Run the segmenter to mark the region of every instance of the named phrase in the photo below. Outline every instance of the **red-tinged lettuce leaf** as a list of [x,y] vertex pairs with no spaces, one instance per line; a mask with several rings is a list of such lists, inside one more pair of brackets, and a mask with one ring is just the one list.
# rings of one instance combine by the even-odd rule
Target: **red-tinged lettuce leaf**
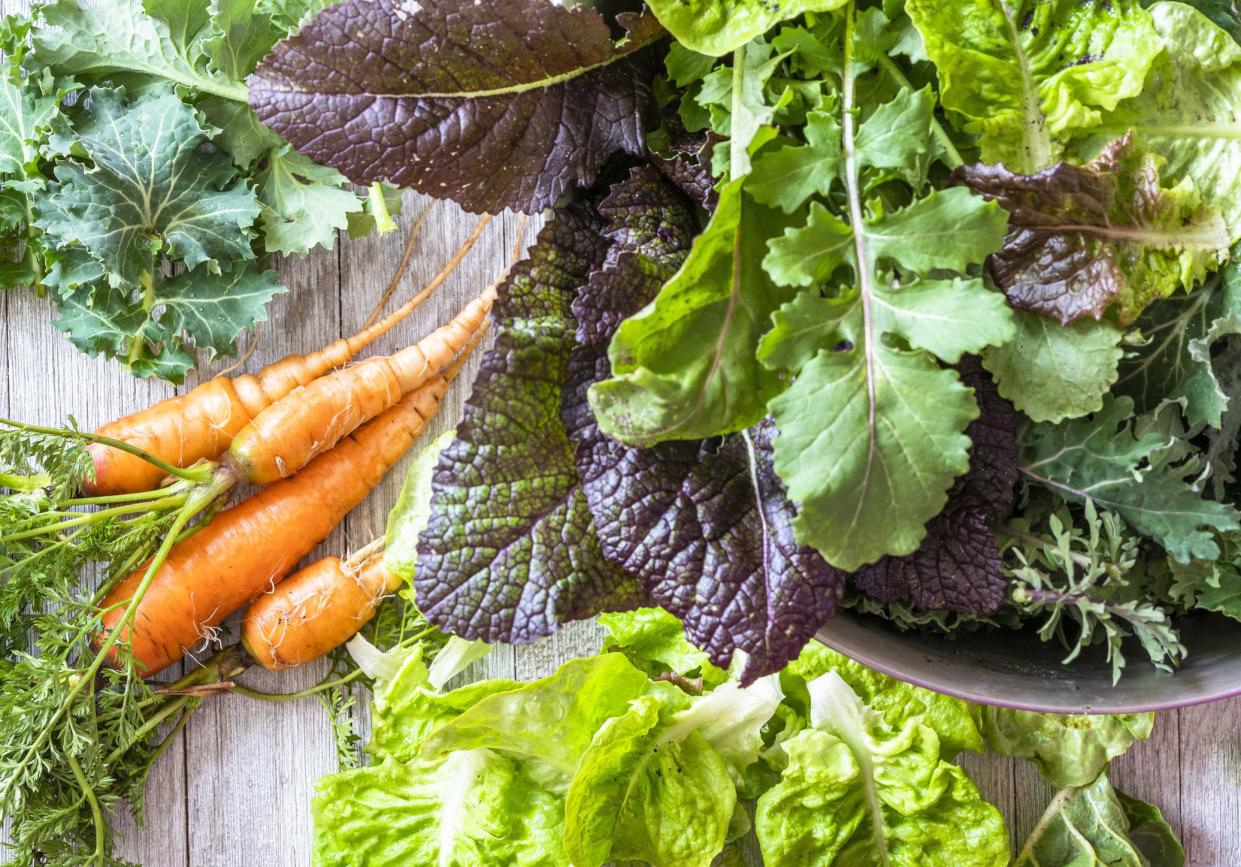
[[982,414],[966,428],[971,442],[969,471],[955,481],[944,510],[927,524],[927,537],[913,554],[903,557],[886,557],[853,573],[854,584],[867,595],[884,602],[908,602],[919,608],[984,614],[993,613],[1004,602],[1006,582],[1001,570],[1001,559],[989,526],[991,521],[1010,512],[1017,475],[1017,413],[999,396],[993,383],[974,356],[966,356],[958,367],[963,381],[973,389]]
[[635,449],[603,436],[586,397],[590,385],[611,375],[607,347],[620,322],[650,301],[688,253],[694,229],[692,213],[650,168],[636,170],[599,206],[614,244],[603,269],[596,271],[574,301],[578,344],[571,356],[564,415],[582,478],[582,487],[596,523],[604,555],[634,574],[655,601],[684,620],[687,635],[718,665],[726,667],[737,650],[746,654],[742,683],[779,670],[795,657],[834,610],[844,586],[844,574],[828,565],[814,549],[797,543],[793,531],[794,509],[771,465],[772,424],[766,423],[737,434],[700,441],[672,441]]
[[495,346],[485,357],[452,442],[440,454],[432,483],[431,517],[419,540],[414,586],[419,607],[433,624],[463,637],[491,642],[527,642],[552,632],[563,622],[637,605],[645,598],[632,578],[603,558],[560,413],[575,325],[570,307],[574,294],[601,262],[607,247],[597,215],[581,205],[557,211],[526,258],[501,288],[491,316],[497,330]]
[[660,26],[648,15],[621,14],[618,19],[628,34],[617,44],[604,17],[591,7],[538,0],[475,2],[456,0],[346,0],[323,11],[300,32],[278,44],[250,79],[250,102],[260,119],[310,158],[337,169],[358,184],[382,180],[454,200],[470,211],[498,211],[507,207],[534,213],[553,203],[575,183],[590,185],[604,162],[618,150],[638,156],[645,151],[644,120],[649,108],[653,58],[643,48],[663,36]]
[[1010,212],[1009,231],[1002,248],[987,259],[990,272],[1013,306],[1066,324],[1086,316],[1099,319],[1115,304],[1120,323],[1132,322],[1148,304],[1184,288],[1188,290],[1226,255],[1230,237],[1221,216],[1203,207],[1193,183],[1186,181],[1169,188],[1161,187],[1158,157],[1135,149],[1131,133],[1110,143],[1093,161],[1081,167],[1062,162],[1032,175],[1015,174],[1000,164],[961,166],[949,178],[995,201]]

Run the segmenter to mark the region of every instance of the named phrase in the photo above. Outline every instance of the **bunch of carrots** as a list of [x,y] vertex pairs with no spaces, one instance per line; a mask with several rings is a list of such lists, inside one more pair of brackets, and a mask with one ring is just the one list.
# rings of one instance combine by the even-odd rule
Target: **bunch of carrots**
[[119,502],[159,486],[169,468],[192,470],[203,482],[204,497],[218,498],[241,482],[261,486],[254,494],[202,522],[116,583],[101,602],[104,628],[96,640],[101,653],[116,663],[119,644],[140,673],[148,677],[168,667],[215,631],[224,619],[254,599],[244,627],[243,645],[255,660],[270,669],[299,664],[327,653],[358,631],[400,581],[385,569],[374,544],[345,560],[328,557],[284,581],[294,567],[365,497],[412,446],[441,405],[450,382],[484,333],[497,284],[493,283],[446,324],[397,353],[346,365],[359,351],[408,316],[455,268],[488,224],[485,216],[442,272],[412,300],[386,318],[311,355],[287,357],[251,375],[215,378],[194,389],[99,428],[89,447],[95,468],[88,492],[100,500]]

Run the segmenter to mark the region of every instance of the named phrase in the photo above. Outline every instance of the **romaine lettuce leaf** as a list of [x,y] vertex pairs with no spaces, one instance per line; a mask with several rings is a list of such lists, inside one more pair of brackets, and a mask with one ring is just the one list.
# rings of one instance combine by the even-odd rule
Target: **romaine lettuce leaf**
[[1014,860],[1014,867],[1058,867],[1075,864],[1105,864],[1120,867],[1183,867],[1185,862],[1183,849],[1157,809],[1148,804],[1122,795],[1113,789],[1106,773],[1101,773],[1087,786],[1061,789],[1054,797]]
[[787,0],[781,3],[771,3],[764,0],[652,0],[650,6],[659,21],[676,39],[678,43],[696,52],[714,57],[729,53],[761,35],[782,21],[794,18],[804,13],[834,10],[846,4],[847,0]]
[[494,749],[541,763],[568,782],[595,735],[606,720],[626,712],[631,702],[648,692],[648,679],[621,654],[609,654],[573,660],[560,667],[554,674],[512,690],[494,693],[480,700],[426,737],[419,753],[430,760],[455,751],[482,748]]
[[980,706],[982,731],[989,749],[1002,755],[1026,758],[1035,764],[1049,781],[1058,788],[1088,785],[1103,771],[1109,761],[1127,751],[1132,744],[1150,737],[1154,722],[1154,714],[1086,715],[1045,714],[988,706]]
[[938,70],[943,106],[964,116],[966,130],[979,136],[983,161],[1004,163],[1010,170],[1029,173],[1049,166],[1058,159],[1065,140],[1102,124],[1104,114],[1123,100],[1141,93],[1147,73],[1162,47],[1150,17],[1135,0],[1082,3],[1071,0],[966,0],[910,0],[906,9],[923,38],[926,51]]
[[387,762],[324,777],[319,781],[312,807],[314,823],[314,863],[323,867],[403,867],[416,864],[428,867],[468,867],[487,864],[502,864],[517,867],[569,867],[563,844],[564,800],[531,777],[522,763],[495,751],[479,749],[455,752],[437,761]]
[[809,645],[789,667],[786,673],[803,681],[795,696],[805,713],[809,712],[809,696],[805,685],[828,673],[836,673],[870,710],[880,716],[889,728],[899,729],[911,722],[930,727],[938,736],[940,753],[947,759],[952,759],[962,750],[981,752],[985,745],[978,723],[975,708],[962,700],[899,681],[864,666],[816,642]]
[[961,864],[1002,867],[1009,859],[1008,831],[997,809],[984,800],[964,772],[941,756],[939,739],[934,730],[910,717],[900,728],[890,727],[882,717],[869,713],[861,698],[833,671],[808,682],[811,726],[782,744],[789,759],[779,782],[759,798],[755,825],[766,866],[771,867],[842,864],[905,867],[956,867]]
[[1222,213],[1232,239],[1241,238],[1241,47],[1234,38],[1192,7],[1176,2],[1158,2],[1148,10],[1163,49],[1147,77],[1144,87],[1106,116],[1096,131],[1073,147],[1079,158],[1093,156],[1109,141],[1133,130],[1140,144],[1167,160],[1164,176],[1172,182],[1190,179],[1208,206]]
[[566,796],[565,848],[574,867],[600,867],[606,862],[637,861],[659,867],[708,867],[725,842],[737,797],[722,758],[701,734],[691,729],[679,734],[661,726],[662,703],[652,695],[637,699],[625,713],[604,721],[582,758]]

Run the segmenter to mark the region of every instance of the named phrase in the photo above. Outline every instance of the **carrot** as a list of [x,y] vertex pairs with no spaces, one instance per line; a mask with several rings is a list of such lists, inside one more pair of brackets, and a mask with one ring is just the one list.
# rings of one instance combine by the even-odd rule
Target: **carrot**
[[[211,639],[217,626],[232,612],[280,580],[364,498],[417,439],[440,406],[449,384],[477,340],[465,348],[452,368],[402,399],[396,406],[372,420],[295,475],[271,485],[217,515],[211,522],[177,544],[151,580],[122,639],[128,640],[134,664],[144,676],[156,673],[178,660],[201,639]],[[120,620],[145,575],[145,563],[116,585],[102,603],[104,630],[112,629]]]
[[341,645],[360,630],[375,614],[383,597],[400,587],[401,579],[385,567],[383,554],[366,557],[329,557],[311,564],[278,584],[273,592],[261,595],[251,604],[242,626],[241,644],[259,664],[268,669],[281,669],[296,666],[318,658]]
[[229,459],[241,478],[257,484],[266,484],[293,474],[365,422],[384,411],[442,370],[479,329],[497,293],[494,283],[448,323],[416,343],[388,357],[373,357],[313,381],[266,408],[235,435],[229,449]]
[[[310,355],[291,355],[262,369],[256,374],[230,378],[219,375],[184,394],[165,400],[99,428],[96,433],[134,445],[174,466],[188,467],[203,459],[215,458],[227,449],[234,435],[267,406],[299,387],[348,362],[355,354],[406,318],[453,272],[485,228],[489,218],[485,216],[443,270],[410,301],[379,322],[348,338],[340,339]],[[90,448],[95,465],[94,480],[85,486],[89,496],[103,496],[153,490],[163,478],[163,471],[142,458],[104,445],[92,444]]]

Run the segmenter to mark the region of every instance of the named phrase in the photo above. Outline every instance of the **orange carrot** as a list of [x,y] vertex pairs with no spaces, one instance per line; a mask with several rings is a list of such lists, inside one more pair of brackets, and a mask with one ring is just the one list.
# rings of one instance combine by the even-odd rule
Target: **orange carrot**
[[[176,661],[200,640],[211,637],[218,624],[242,605],[281,579],[359,503],[414,443],[440,405],[458,364],[352,434],[297,474],[268,487],[217,515],[210,523],[176,545],[149,584],[123,637],[128,639],[135,665],[145,676],[156,673]],[[105,629],[115,627],[144,577],[145,564],[123,579],[103,601]]]
[[320,657],[344,643],[361,629],[374,615],[383,597],[400,587],[401,579],[385,567],[382,554],[342,560],[338,557],[329,557],[311,564],[278,584],[273,592],[261,595],[251,604],[242,626],[242,645],[259,664],[268,669],[281,669],[300,665]]
[[444,369],[480,327],[497,293],[494,283],[448,323],[416,343],[391,356],[371,358],[318,379],[293,391],[255,416],[252,421],[235,434],[229,450],[229,460],[242,478],[259,485],[290,476],[365,422],[383,412]]
[[[98,428],[98,434],[132,444],[177,467],[189,467],[200,460],[217,457],[225,451],[238,431],[269,405],[295,389],[348,362],[360,350],[398,324],[423,302],[456,268],[489,222],[485,216],[443,270],[415,297],[381,321],[348,338],[343,338],[308,356],[292,355],[264,368],[255,375],[213,378],[183,395],[171,398]],[[164,478],[161,470],[136,455],[94,443],[90,447],[95,467],[94,480],[85,486],[91,497],[151,490]]]

